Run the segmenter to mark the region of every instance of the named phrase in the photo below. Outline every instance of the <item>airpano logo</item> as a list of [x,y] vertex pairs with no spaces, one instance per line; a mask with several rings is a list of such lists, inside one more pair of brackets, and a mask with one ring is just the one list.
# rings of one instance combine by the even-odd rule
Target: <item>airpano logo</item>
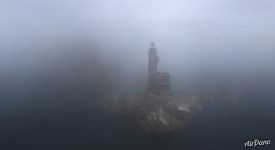
[[266,146],[271,144],[271,140],[261,140],[255,139],[251,141],[250,140],[245,142],[244,145],[246,147],[251,147],[262,146]]

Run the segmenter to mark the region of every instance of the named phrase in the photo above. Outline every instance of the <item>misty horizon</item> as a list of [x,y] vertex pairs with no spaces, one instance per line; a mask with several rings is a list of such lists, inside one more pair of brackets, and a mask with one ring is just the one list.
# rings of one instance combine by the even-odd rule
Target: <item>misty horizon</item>
[[114,1],[80,1],[76,2],[72,1],[48,1],[46,2],[29,0],[23,3],[19,1],[14,0],[12,1],[3,1],[1,7],[2,14],[1,18],[2,22],[1,27],[2,32],[1,37],[1,65],[17,63],[20,59],[34,59],[37,57],[43,57],[49,53],[50,57],[63,54],[58,54],[59,45],[67,47],[63,51],[70,48],[73,44],[81,46],[78,41],[84,41],[83,43],[89,46],[90,51],[95,51],[94,55],[102,58],[104,62],[109,63],[115,62],[125,68],[132,66],[141,71],[147,63],[147,53],[150,41],[155,41],[161,59],[160,70],[167,70],[172,73],[189,72],[201,70],[212,71],[216,70],[228,72],[257,71],[265,71],[274,73],[273,65],[274,45],[275,31],[274,27],[275,23],[272,18],[274,13],[273,5],[274,1],[218,1],[214,0],[204,1],[171,1],[167,3],[163,1],[146,1],[127,2],[122,0]]
[[[92,148],[113,149],[181,149],[189,148],[193,150],[202,148],[217,149],[241,149],[244,142],[254,137],[264,140],[273,139],[274,116],[275,60],[275,1],[271,0],[260,1],[256,0],[140,0],[129,1],[125,0],[23,0],[2,0],[0,5],[0,122],[1,139],[0,149],[6,150],[21,149],[88,149]],[[158,68],[160,72],[170,73],[172,94],[177,93],[190,95],[205,100],[203,112],[195,117],[192,125],[188,126],[185,133],[179,132],[177,136],[169,136],[165,138],[145,136],[134,128],[135,123],[105,112],[101,108],[101,100],[111,95],[116,98],[120,96],[144,96],[148,83],[148,56],[149,44],[154,41],[159,59]],[[213,143],[214,140],[221,141],[219,144]]]

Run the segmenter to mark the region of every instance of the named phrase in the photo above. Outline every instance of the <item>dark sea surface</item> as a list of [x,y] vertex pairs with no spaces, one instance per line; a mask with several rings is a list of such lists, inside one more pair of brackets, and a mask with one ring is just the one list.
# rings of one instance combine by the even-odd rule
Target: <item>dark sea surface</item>
[[[274,111],[275,103],[275,86],[274,82],[250,82],[247,86],[237,89],[238,97],[238,102],[233,102],[227,97],[216,99],[213,104],[205,105],[202,111],[194,117],[184,130],[170,134],[160,134],[160,135],[144,133],[138,128],[132,116],[122,115],[115,115],[105,111],[99,107],[99,100],[102,93],[95,87],[84,87],[74,84],[50,85],[42,84],[43,86],[30,85],[25,83],[7,83],[6,90],[1,96],[0,145],[0,150],[106,150],[212,150],[233,150],[250,149],[244,147],[244,143],[249,140],[259,139],[260,140],[274,140],[275,134],[275,115]],[[272,145],[253,148],[254,149],[275,149],[272,142]]]

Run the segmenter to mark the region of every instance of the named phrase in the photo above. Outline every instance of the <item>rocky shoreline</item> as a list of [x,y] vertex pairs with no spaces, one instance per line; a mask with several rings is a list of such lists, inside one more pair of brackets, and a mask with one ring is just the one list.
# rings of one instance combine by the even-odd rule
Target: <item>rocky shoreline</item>
[[121,114],[130,113],[135,115],[137,123],[144,131],[161,133],[162,132],[169,132],[177,130],[182,128],[186,126],[192,116],[201,108],[200,104],[198,100],[199,98],[195,96],[188,96],[178,95],[171,92],[170,87],[170,77],[169,73],[163,72],[159,72],[158,65],[159,59],[156,48],[154,43],[152,42],[149,49],[148,54],[148,82],[146,91],[143,96],[129,96],[124,97],[113,94],[105,97],[102,102],[102,106],[107,110],[114,113]]
[[131,114],[136,117],[135,119],[140,128],[144,131],[147,132],[165,133],[175,131],[184,128],[188,123],[193,116],[202,108],[198,100],[198,97],[194,96],[173,95],[164,97],[165,96],[158,96],[151,93],[147,93],[142,97],[134,96],[130,96],[126,97],[115,95],[109,95],[102,99],[102,107],[106,110],[112,113],[117,114]]

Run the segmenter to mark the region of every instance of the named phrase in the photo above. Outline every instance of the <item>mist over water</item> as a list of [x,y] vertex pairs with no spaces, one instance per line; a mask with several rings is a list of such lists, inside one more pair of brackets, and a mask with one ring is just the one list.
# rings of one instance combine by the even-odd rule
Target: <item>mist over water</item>
[[[87,1],[83,0],[77,1],[53,0],[45,1],[29,0],[25,1],[13,0],[0,2],[0,140],[0,149],[6,150],[23,149],[135,149],[189,149],[193,150],[202,149],[244,149],[243,143],[248,140],[261,139],[274,139],[275,114],[274,110],[275,102],[275,70],[274,66],[275,46],[273,42],[275,38],[274,1],[221,0],[193,1],[171,1],[155,0],[147,1],[101,0]],[[145,90],[148,76],[147,71],[148,48],[151,41],[155,42],[160,60],[159,64],[160,71],[168,72],[171,76],[171,87],[173,91],[198,95],[202,97],[210,97],[211,101],[206,103],[201,113],[197,115],[184,131],[171,135],[145,135],[139,131],[131,116],[117,116],[103,111],[100,107],[100,99],[105,95],[115,93],[123,95],[138,94],[142,95]],[[263,148],[272,150],[272,145]]]

